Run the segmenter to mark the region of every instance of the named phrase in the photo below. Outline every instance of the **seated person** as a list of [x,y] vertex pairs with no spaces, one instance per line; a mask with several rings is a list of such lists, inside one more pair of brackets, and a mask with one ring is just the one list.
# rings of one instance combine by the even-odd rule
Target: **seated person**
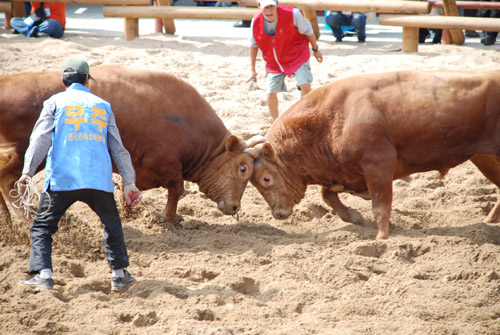
[[[14,30],[14,32],[20,33],[28,37],[37,37],[43,34],[56,38],[59,38],[63,36],[66,22],[65,9],[65,3],[43,3],[43,8],[45,15],[41,15],[40,11],[41,3],[39,2],[32,2],[31,15],[25,18],[14,17],[10,20],[10,24]],[[36,17],[43,19],[39,22],[36,21]]]
[[332,11],[327,14],[325,20],[326,24],[332,29],[332,32],[336,39],[336,42],[342,42],[343,37],[345,36],[341,26],[354,26],[357,36],[359,42],[365,42],[366,36],[366,25],[367,17],[365,13],[345,11]]

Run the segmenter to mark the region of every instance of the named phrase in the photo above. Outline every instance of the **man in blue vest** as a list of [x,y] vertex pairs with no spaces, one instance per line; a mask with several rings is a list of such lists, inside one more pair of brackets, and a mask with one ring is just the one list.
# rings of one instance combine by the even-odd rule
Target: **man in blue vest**
[[143,197],[135,185],[135,173],[129,153],[123,146],[112,110],[109,103],[91,93],[88,88],[90,76],[89,65],[83,60],[70,59],[63,64],[62,82],[66,90],[54,95],[44,102],[43,108],[31,135],[30,144],[26,152],[22,174],[18,184],[20,195],[24,192],[30,179],[35,173],[42,161],[46,158],[45,180],[38,210],[30,230],[32,240],[29,264],[29,272],[36,275],[20,284],[32,286],[38,289],[53,289],[51,252],[52,248],[52,236],[58,229],[58,223],[68,208],[77,201],[85,202],[100,218],[104,228],[104,245],[108,262],[112,270],[111,286],[113,290],[120,290],[135,279],[125,269],[129,264],[121,222],[114,198],[114,184],[112,178],[112,158],[123,180],[125,196],[128,204],[135,207]]

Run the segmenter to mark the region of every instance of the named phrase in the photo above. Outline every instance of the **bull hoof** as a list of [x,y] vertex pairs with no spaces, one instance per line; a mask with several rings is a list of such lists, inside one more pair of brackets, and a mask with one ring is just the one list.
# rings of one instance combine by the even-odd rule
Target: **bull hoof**
[[500,215],[496,215],[496,213],[491,214],[491,212],[483,221],[483,223],[490,223],[488,224],[495,223],[500,223]]
[[378,231],[376,238],[376,240],[387,240],[389,237],[389,232]]
[[349,209],[349,221],[354,224],[359,225],[363,225],[364,223],[364,219],[360,213],[357,210],[353,209]]

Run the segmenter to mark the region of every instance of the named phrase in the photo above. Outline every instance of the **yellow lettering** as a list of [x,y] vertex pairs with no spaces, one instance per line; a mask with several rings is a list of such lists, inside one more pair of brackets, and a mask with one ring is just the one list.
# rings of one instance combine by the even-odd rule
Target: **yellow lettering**
[[106,113],[107,115],[106,110],[94,107],[91,108],[91,109],[93,113],[90,115],[93,117],[100,117],[105,121],[107,120]]
[[84,114],[84,110],[83,106],[79,106],[75,105],[76,106],[67,106],[65,109],[65,113],[68,117],[72,117],[83,116]]
[[87,123],[87,118],[70,118],[72,119],[66,118],[65,121],[66,124],[73,124],[76,131],[80,129],[80,123]]
[[99,126],[99,132],[102,132],[104,127],[105,129],[107,125],[107,123],[98,119],[91,119],[91,123],[95,124]]

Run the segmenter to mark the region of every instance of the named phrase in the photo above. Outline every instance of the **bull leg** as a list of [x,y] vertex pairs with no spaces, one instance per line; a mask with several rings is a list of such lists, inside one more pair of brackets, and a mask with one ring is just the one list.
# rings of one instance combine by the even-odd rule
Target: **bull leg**
[[[15,181],[17,180],[14,175],[5,174],[0,177],[1,182],[0,189],[0,217],[6,218],[5,219],[5,223],[12,224],[12,216],[7,205],[8,202],[12,203],[15,199],[10,197],[9,193],[14,186]],[[14,215],[20,215],[19,210],[12,208]]]
[[1,222],[7,224],[7,225],[11,225],[12,223],[12,219],[9,210],[5,201],[5,198],[2,193],[4,193],[0,191],[0,218],[2,218]]
[[163,210],[162,214],[165,216],[167,224],[173,226],[175,225],[175,218],[179,199],[184,193],[184,187],[182,179],[174,185],[170,184],[167,188],[168,192],[168,198],[167,203]]
[[396,150],[390,150],[391,146],[382,146],[381,150],[371,152],[376,156],[372,156],[372,161],[367,157],[366,162],[363,167],[364,174],[367,187],[372,199],[372,211],[378,227],[378,231],[376,237],[377,240],[384,239],[388,239],[390,234],[390,218],[391,212],[393,191],[392,186],[397,157]]
[[[493,155],[480,155],[470,158],[471,162],[479,169],[484,176],[498,187],[500,188],[500,157]],[[485,223],[500,223],[500,199],[498,199],[494,207],[483,221]]]
[[332,191],[327,187],[322,187],[322,197],[325,202],[336,212],[343,221],[348,222],[355,224],[362,224],[364,220],[360,213],[354,209],[346,207],[340,200],[337,192]]

